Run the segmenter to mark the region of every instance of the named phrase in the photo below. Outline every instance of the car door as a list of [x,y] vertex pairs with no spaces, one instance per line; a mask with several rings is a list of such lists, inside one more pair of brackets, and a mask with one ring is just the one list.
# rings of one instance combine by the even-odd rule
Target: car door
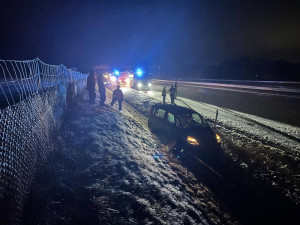
[[165,119],[165,130],[170,136],[174,136],[175,133],[176,135],[175,117],[176,116],[172,113],[168,112],[166,112]]
[[149,127],[153,130],[162,131],[164,130],[164,120],[166,111],[158,107],[157,107],[151,111],[150,113],[151,117],[150,115],[149,125],[148,123]]
[[157,130],[161,131],[165,131],[165,124],[164,124],[165,122],[164,121],[166,113],[166,110],[159,108],[157,108],[155,116],[155,125]]
[[148,127],[151,129],[153,129],[153,122],[155,119],[155,115],[157,107],[156,106],[152,106],[149,112],[148,119]]
[[164,123],[165,127],[164,133],[166,137],[168,137],[169,142],[177,141],[184,142],[186,138],[185,133],[185,131],[182,127],[180,120],[175,114],[168,112],[166,112]]
[[173,133],[177,140],[182,142],[183,144],[186,140],[186,136],[187,137],[186,133],[187,133],[186,129],[183,128],[181,120],[179,115],[175,115],[175,127],[173,131]]

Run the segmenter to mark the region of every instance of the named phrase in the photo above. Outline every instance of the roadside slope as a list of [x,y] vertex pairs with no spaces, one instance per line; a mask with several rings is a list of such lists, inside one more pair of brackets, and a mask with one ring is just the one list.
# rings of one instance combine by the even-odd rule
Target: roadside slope
[[[121,112],[109,106],[99,107],[95,105],[91,106],[84,102],[79,104],[73,115],[68,115],[62,134],[62,151],[53,156],[50,160],[51,166],[48,166],[47,173],[51,179],[45,182],[45,173],[41,172],[40,178],[31,193],[31,197],[36,200],[26,205],[33,208],[25,216],[25,224],[75,224],[84,224],[88,221],[92,224],[233,224],[232,219],[220,207],[211,192],[204,185],[198,184],[192,173],[181,167],[172,155],[158,143],[147,127],[145,118],[134,109],[125,103]],[[43,202],[43,204],[34,205],[38,202]],[[38,190],[38,197],[34,192]]]

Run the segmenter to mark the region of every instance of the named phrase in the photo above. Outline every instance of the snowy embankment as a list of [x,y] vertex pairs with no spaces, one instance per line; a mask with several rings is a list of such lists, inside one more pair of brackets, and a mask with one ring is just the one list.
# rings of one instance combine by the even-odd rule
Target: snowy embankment
[[[91,173],[95,173],[99,174],[98,180],[89,187],[97,193],[94,197],[94,201],[101,210],[99,216],[101,223],[144,224],[181,224],[185,223],[196,224],[203,224],[226,223],[230,222],[225,215],[221,212],[213,198],[212,194],[203,186],[198,190],[184,183],[177,174],[173,171],[168,162],[168,156],[161,156],[168,154],[157,141],[150,132],[147,127],[143,118],[133,109],[126,104],[121,112],[115,110],[109,107],[102,108],[94,107],[90,109],[89,117],[84,118],[85,130],[89,133],[86,137],[86,151],[89,151],[92,161],[91,165],[85,170]],[[199,196],[199,191],[202,192]]]
[[[300,173],[299,169],[300,153],[300,131],[299,127],[295,127],[255,116],[242,113],[187,99],[178,97],[176,104],[191,108],[203,115],[209,121],[213,124],[216,114],[216,110],[218,110],[218,119],[216,129],[218,133],[222,136],[223,146],[223,150],[236,162],[243,168],[251,173],[256,177],[268,183],[281,191],[284,195],[288,197],[298,205],[300,202],[300,192],[299,187],[300,183],[299,179]],[[151,105],[162,101],[161,93],[153,91],[147,94],[127,89],[124,91],[126,101],[144,115],[146,116]],[[166,100],[169,101],[169,95]]]
[[[52,185],[51,191],[46,191],[42,196],[54,192],[54,196],[44,197],[48,203],[43,205],[52,215],[37,219],[40,223],[44,224],[54,220],[54,224],[71,224],[75,223],[86,224],[82,221],[91,224],[233,224],[232,219],[221,207],[209,189],[205,186],[197,182],[193,174],[179,164],[176,158],[159,143],[149,130],[144,116],[143,116],[130,106],[124,103],[122,111],[118,111],[117,107],[90,105],[86,102],[80,103],[73,113],[76,115],[69,115],[65,122],[62,138],[64,159],[60,162],[59,157],[54,157],[51,166],[56,178],[52,183],[37,189],[40,192]],[[110,93],[108,92],[107,103],[111,101]],[[94,212],[94,218],[90,215],[92,208]],[[70,203],[66,200],[71,194]],[[80,199],[85,199],[82,206]]]

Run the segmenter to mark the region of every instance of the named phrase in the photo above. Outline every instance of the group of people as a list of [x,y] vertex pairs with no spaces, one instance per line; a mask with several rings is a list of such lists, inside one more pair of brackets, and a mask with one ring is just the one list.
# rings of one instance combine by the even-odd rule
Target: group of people
[[[171,105],[172,103],[174,106],[175,102],[175,99],[177,99],[177,82],[175,82],[171,87],[169,90],[170,97],[171,101]],[[165,85],[162,91],[163,103],[166,103],[166,97],[167,93]]]
[[[95,76],[93,70],[91,70],[89,75],[87,79],[87,89],[89,93],[89,99],[91,104],[95,104],[96,94],[96,80],[98,85],[100,97],[99,105],[102,106],[106,105],[105,104],[106,98],[106,88],[103,81],[103,76],[101,75]],[[116,88],[113,92],[112,100],[110,105],[113,106],[116,101],[118,101],[119,105],[119,110],[123,109],[122,108],[123,97],[123,93],[121,89],[120,90],[120,85],[117,85],[117,90]],[[171,104],[175,105],[175,99],[177,99],[177,82],[175,82],[171,87],[169,90],[170,98],[171,100]],[[163,103],[166,103],[166,98],[167,92],[166,87],[165,85],[162,91]]]
[[[91,69],[88,77],[87,80],[87,89],[89,93],[89,99],[91,104],[95,104],[96,94],[96,80],[98,85],[100,97],[99,105],[101,106],[103,106],[105,105],[106,97],[106,88],[103,81],[103,76],[101,75],[95,76],[93,69],[92,71]],[[118,101],[119,105],[119,110],[123,109],[122,108],[123,97],[123,93],[121,89],[120,90],[120,85],[117,85],[117,90],[116,88],[113,92],[112,101],[110,105],[113,106],[116,101]]]

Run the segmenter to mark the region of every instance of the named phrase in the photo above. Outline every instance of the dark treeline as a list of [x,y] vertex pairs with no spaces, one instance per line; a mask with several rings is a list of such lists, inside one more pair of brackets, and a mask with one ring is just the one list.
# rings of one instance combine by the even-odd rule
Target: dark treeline
[[285,61],[276,61],[265,59],[258,59],[240,58],[242,59],[230,60],[224,60],[222,64],[218,65],[206,66],[203,67],[201,73],[202,74],[201,78],[206,79],[220,79],[247,80],[259,80],[272,81],[300,81],[300,63],[292,63]]

